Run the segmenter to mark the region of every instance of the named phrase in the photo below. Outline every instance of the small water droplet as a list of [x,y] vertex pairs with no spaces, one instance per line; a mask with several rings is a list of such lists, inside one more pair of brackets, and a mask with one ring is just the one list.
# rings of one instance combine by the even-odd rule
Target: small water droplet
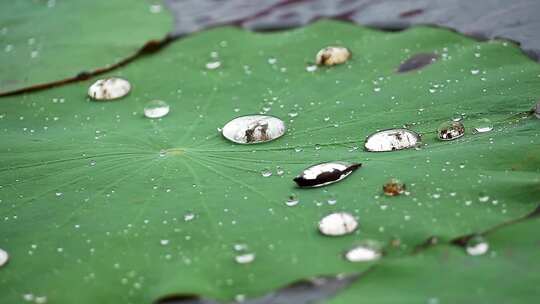
[[195,214],[191,212],[189,212],[185,214],[184,217],[184,221],[187,222],[193,220],[195,218]]
[[144,113],[145,117],[150,118],[161,118],[165,116],[169,113],[170,109],[169,105],[164,101],[160,100],[153,100],[148,102],[144,108]]
[[466,251],[468,255],[475,256],[484,255],[489,249],[489,245],[485,238],[480,235],[476,235],[471,238],[467,241],[466,247]]
[[169,244],[169,240],[163,239],[161,241],[160,239],[160,244],[163,246],[165,246]]
[[383,185],[383,191],[385,195],[390,196],[396,196],[404,193],[406,189],[406,185],[399,180],[394,178],[393,178]]
[[96,161],[95,160],[91,160],[89,163],[90,166],[95,166],[96,165]]
[[338,212],[327,215],[320,220],[318,224],[319,231],[324,235],[331,236],[339,236],[349,234],[355,231],[358,226],[358,223],[354,216],[349,213],[345,212]]
[[226,124],[222,129],[222,133],[224,137],[233,142],[241,144],[253,144],[271,141],[284,135],[286,128],[284,122],[280,119],[272,116],[260,115],[249,115],[235,118]]
[[478,201],[481,202],[488,202],[490,198],[487,194],[483,193],[481,193],[478,198]]
[[274,65],[276,62],[277,64],[277,59],[273,57],[269,57],[271,58],[267,58],[269,59],[267,60],[269,64]]
[[278,176],[282,176],[284,173],[285,172],[284,169],[278,166],[276,168],[276,173]]
[[347,177],[356,170],[361,167],[360,163],[332,162],[323,163],[312,166],[302,171],[300,175],[294,178],[294,180],[299,187],[319,187],[331,184],[340,181]]
[[253,253],[243,253],[245,254],[236,255],[235,257],[235,261],[239,264],[248,264],[254,261],[255,259],[255,254]]
[[209,70],[213,70],[219,68],[221,66],[221,62],[219,61],[214,61],[206,63],[206,68]]
[[410,130],[406,129],[390,129],[386,130],[380,131],[370,135],[366,140],[364,145],[367,151],[372,152],[383,152],[399,150],[411,148],[416,147],[421,141],[420,135]]
[[298,116],[298,112],[296,111],[292,111],[288,113],[288,116],[292,118],[294,118]]
[[459,138],[463,136],[465,132],[465,129],[462,123],[458,121],[446,121],[439,125],[438,129],[437,130],[437,135],[440,140],[449,141],[449,140],[453,140]]
[[480,70],[476,69],[473,69],[469,72],[473,75],[476,75],[480,73]]
[[323,65],[327,66],[331,66],[344,63],[351,57],[351,52],[347,48],[339,46],[331,46],[324,48],[319,51],[316,56],[316,64],[320,66]]
[[272,171],[271,171],[267,168],[266,168],[261,171],[261,175],[264,177],[268,177],[272,176]]
[[114,77],[109,78],[100,79],[95,82],[90,86],[88,90],[88,94],[92,99],[97,100],[111,100],[120,98],[126,96],[130,92],[131,88],[131,84],[127,80],[120,78]]
[[348,261],[353,262],[368,262],[378,260],[382,255],[381,250],[381,246],[378,242],[367,240],[356,246],[352,248],[345,253],[345,257]]
[[4,250],[0,248],[0,267],[2,267],[7,264],[7,263],[9,260],[9,254]]
[[287,207],[288,206],[291,207],[296,206],[299,202],[299,200],[296,194],[290,194],[288,198],[285,203]]
[[475,133],[485,133],[493,130],[493,124],[489,119],[485,118],[479,118],[472,122],[473,130],[474,128]]
[[317,65],[309,65],[306,67],[306,71],[309,72],[315,72],[317,69]]

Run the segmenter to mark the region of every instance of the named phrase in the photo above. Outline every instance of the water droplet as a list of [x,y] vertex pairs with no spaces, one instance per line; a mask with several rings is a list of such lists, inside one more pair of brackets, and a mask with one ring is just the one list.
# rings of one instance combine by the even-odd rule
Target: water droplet
[[338,212],[327,215],[320,220],[318,226],[319,230],[323,235],[332,236],[339,236],[349,234],[355,231],[358,226],[357,220],[350,214],[346,212]]
[[184,221],[187,222],[193,220],[195,218],[195,214],[193,213],[189,212],[185,214],[184,217]]
[[219,68],[221,66],[221,62],[219,61],[214,61],[206,63],[206,68],[210,70],[213,70]]
[[337,199],[335,195],[333,194],[329,194],[328,197],[327,201],[328,205],[335,205],[337,203]]
[[144,115],[148,118],[160,118],[165,116],[169,113],[170,109],[169,105],[164,101],[160,100],[153,100],[149,102],[148,102],[144,108]]
[[277,59],[273,57],[269,57],[271,58],[267,58],[269,59],[267,60],[269,64],[273,65],[274,64],[277,62]]
[[405,61],[398,67],[397,72],[402,73],[417,70],[422,68],[436,61],[440,57],[436,54],[432,53],[420,53],[412,56]]
[[255,254],[253,253],[243,253],[245,254],[236,255],[235,257],[235,261],[239,264],[247,264],[253,262],[255,259]]
[[476,235],[467,241],[466,248],[466,253],[472,256],[477,256],[485,254],[489,249],[489,245],[485,239],[480,235]]
[[47,297],[45,296],[39,296],[35,297],[35,300],[34,300],[36,304],[43,304],[47,303]]
[[296,194],[291,194],[286,201],[285,204],[290,207],[295,206],[299,203],[299,200]]
[[352,248],[345,253],[345,257],[348,261],[353,262],[366,262],[378,260],[382,255],[381,250],[381,246],[378,242],[367,240],[356,246]]
[[485,133],[493,130],[493,125],[491,121],[489,119],[485,118],[479,118],[472,122],[473,128],[475,133]]
[[458,121],[448,121],[444,122],[440,125],[439,126],[437,130],[437,135],[440,140],[449,141],[449,140],[453,140],[459,138],[463,136],[465,132],[465,129],[462,123]]
[[480,70],[476,69],[473,69],[469,72],[473,75],[476,75],[480,73]]
[[383,191],[385,195],[390,196],[396,196],[401,194],[405,192],[406,188],[406,185],[399,180],[394,178],[392,178],[392,179],[383,185]]
[[319,51],[316,56],[316,64],[320,66],[323,65],[327,66],[331,66],[344,63],[351,57],[351,52],[347,48],[338,46],[329,46]]
[[98,80],[90,86],[88,90],[88,94],[92,99],[97,100],[110,100],[117,99],[123,97],[129,93],[131,89],[131,84],[127,80],[120,78],[114,77],[110,77],[112,78],[100,79]]
[[366,140],[364,145],[367,151],[374,152],[383,152],[399,150],[411,148],[416,147],[421,141],[420,135],[410,130],[406,129],[390,129],[386,130],[380,131],[370,135]]
[[361,167],[361,163],[349,163],[336,161],[338,162],[331,162],[318,164],[310,167],[302,171],[300,175],[294,178],[294,180],[299,187],[320,187],[340,181],[348,176],[357,169]]
[[483,193],[481,193],[478,198],[478,201],[481,202],[488,202],[490,198],[487,194]]
[[2,267],[7,264],[7,263],[9,259],[9,254],[4,250],[0,248],[0,267]]
[[317,65],[309,65],[306,67],[306,71],[309,72],[315,72],[317,69]]
[[296,117],[298,116],[298,112],[296,111],[292,111],[288,113],[288,116],[292,118]]
[[264,177],[268,177],[272,176],[272,171],[270,171],[270,170],[266,168],[261,171],[261,175]]
[[160,244],[163,246],[165,246],[169,244],[169,240],[163,239],[161,241],[160,239]]
[[285,172],[284,169],[278,166],[276,168],[276,173],[278,176],[282,176],[284,173]]
[[91,166],[95,166],[96,165],[96,161],[95,160],[91,160],[89,164]]
[[260,115],[249,115],[235,118],[229,122],[223,127],[222,132],[224,137],[233,142],[241,144],[253,144],[271,141],[280,137],[285,133],[286,128],[284,122],[280,119],[272,116]]

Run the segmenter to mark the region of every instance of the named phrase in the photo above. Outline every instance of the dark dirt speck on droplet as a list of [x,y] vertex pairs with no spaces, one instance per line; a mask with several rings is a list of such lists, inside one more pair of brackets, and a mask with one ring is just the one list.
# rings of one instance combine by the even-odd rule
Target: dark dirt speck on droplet
[[436,54],[432,53],[421,53],[414,55],[401,63],[397,70],[398,73],[403,73],[412,71],[420,69],[436,61],[440,57]]

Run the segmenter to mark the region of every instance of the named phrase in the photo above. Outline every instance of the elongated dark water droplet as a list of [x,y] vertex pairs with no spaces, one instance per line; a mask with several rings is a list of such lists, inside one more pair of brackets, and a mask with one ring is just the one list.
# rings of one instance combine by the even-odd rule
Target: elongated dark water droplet
[[129,93],[131,89],[131,84],[127,80],[120,78],[114,77],[110,77],[112,78],[100,79],[98,80],[90,86],[88,90],[88,94],[92,99],[97,100],[110,100],[117,99],[123,97]]
[[536,116],[536,118],[540,119],[540,101],[538,101],[534,108],[533,108],[535,116]]
[[432,53],[420,53],[414,55],[401,63],[397,70],[398,73],[403,73],[412,71],[420,69],[436,61],[440,57],[436,54]]
[[421,141],[420,135],[413,131],[406,129],[389,129],[374,133],[367,138],[364,145],[366,150],[372,152],[384,152],[393,151],[411,148],[416,147]]
[[249,115],[235,118],[226,124],[222,129],[222,135],[227,139],[233,142],[241,144],[253,144],[267,142],[279,138],[285,133],[286,129],[284,122],[280,119],[276,117],[264,115]]
[[440,140],[446,141],[453,140],[459,138],[463,136],[465,132],[465,129],[462,123],[458,121],[446,121],[448,122],[444,122],[438,127],[437,131],[437,135]]
[[361,163],[350,163],[335,161],[337,162],[330,162],[318,164],[305,169],[300,175],[294,178],[294,180],[299,187],[320,187],[337,182],[345,178],[361,166]]
[[332,236],[339,236],[349,234],[355,231],[358,226],[358,223],[355,217],[349,213],[345,212],[338,212],[327,215],[320,220],[318,226],[319,230],[323,235]]

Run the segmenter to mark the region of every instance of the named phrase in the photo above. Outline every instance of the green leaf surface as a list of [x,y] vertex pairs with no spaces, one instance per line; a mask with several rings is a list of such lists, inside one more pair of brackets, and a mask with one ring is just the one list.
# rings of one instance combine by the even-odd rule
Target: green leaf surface
[[540,268],[537,262],[540,257],[540,238],[537,233],[540,226],[540,219],[534,219],[503,228],[486,237],[491,249],[485,256],[467,256],[464,250],[446,245],[438,246],[413,256],[397,259],[389,259],[378,265],[368,274],[328,303],[332,304],[359,303],[395,303],[397,298],[402,303],[534,303],[540,294],[536,282],[540,281]]
[[[212,299],[229,300],[240,294],[251,298],[309,276],[364,271],[371,263],[347,263],[341,254],[362,240],[371,239],[395,246],[386,249],[398,262],[431,235],[437,235],[442,242],[526,215],[537,206],[540,160],[539,120],[525,114],[540,94],[540,68],[514,45],[499,41],[480,43],[442,29],[419,27],[396,33],[380,32],[334,21],[321,21],[301,29],[261,35],[227,27],[210,30],[176,42],[160,52],[117,70],[115,75],[130,80],[134,90],[124,99],[111,102],[91,102],[85,95],[91,80],[33,94],[0,99],[1,152],[0,207],[0,247],[10,253],[10,262],[0,269],[0,302],[21,303],[23,294],[46,295],[51,303],[147,303],[170,293],[200,294]],[[216,130],[236,116],[258,113],[264,109],[287,122],[288,132],[280,139],[260,145],[236,145],[225,140]],[[297,189],[291,179],[312,164],[335,160],[359,161],[364,165],[341,183],[318,189]],[[421,149],[380,153],[363,152],[363,139],[373,131],[405,125],[424,135]],[[317,232],[317,221],[329,212],[343,210],[357,215],[361,227],[354,234],[338,238],[324,237]],[[337,44],[349,47],[354,57],[346,64],[307,73],[306,68],[320,48]],[[465,114],[466,136],[451,142],[438,142],[434,131],[440,123],[452,118],[456,112]],[[415,54],[437,52],[441,59],[417,72],[395,74],[400,63]],[[151,99],[165,100],[172,106],[169,115],[156,121],[142,116],[143,106]],[[409,195],[384,197],[381,186],[393,176],[407,183]],[[233,245],[244,244],[257,255],[254,262],[244,265],[235,264]],[[494,131],[473,135],[470,126],[477,118],[487,118],[495,123]],[[212,71],[205,68],[212,52],[218,52],[221,67]],[[286,207],[285,202],[292,192],[301,200],[296,207]],[[265,168],[274,171],[270,178],[260,175]],[[187,213],[195,213],[195,220],[183,221]],[[277,165],[286,171],[281,177],[276,173]],[[338,200],[334,206],[326,202],[331,196]]]
[[[161,0],[144,0],[140,1],[118,0],[113,1],[101,0],[92,1],[78,0],[65,1],[55,0],[11,0],[0,3],[0,94],[30,86],[75,76],[80,73],[112,65],[132,55],[148,41],[154,39],[162,39],[172,27],[172,18],[166,10],[157,13]],[[155,13],[150,12],[152,7]]]

